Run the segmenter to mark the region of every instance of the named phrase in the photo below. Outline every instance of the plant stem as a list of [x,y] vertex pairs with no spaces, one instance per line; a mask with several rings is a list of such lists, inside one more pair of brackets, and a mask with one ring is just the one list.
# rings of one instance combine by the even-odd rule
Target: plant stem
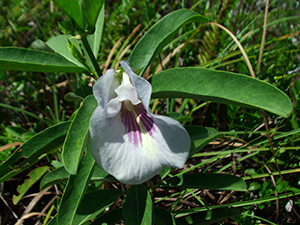
[[55,116],[55,121],[56,119],[55,123],[58,123],[59,121],[59,110],[57,97],[56,84],[53,78],[52,82],[53,90],[53,100],[54,104]]
[[87,52],[97,74],[95,74],[96,78],[98,79],[102,74],[101,70],[93,53],[89,44],[85,35],[82,35],[81,38],[83,44]]
[[298,192],[292,192],[287,194],[289,195],[283,194],[276,196],[274,196],[258,199],[244,201],[231,203],[226,204],[209,206],[191,209],[187,209],[179,211],[174,211],[172,212],[176,218],[190,214],[190,213],[201,212],[215,209],[229,207],[240,207],[247,206],[255,204],[267,203],[271,201],[273,201],[277,199],[284,199],[288,196],[289,197],[293,197],[299,195],[300,195],[300,194],[299,190]]
[[267,19],[269,4],[269,0],[266,0],[266,2],[264,18],[263,33],[262,38],[260,50],[259,57],[257,65],[257,73],[260,73],[261,64],[263,53],[265,43],[266,31],[267,23]]

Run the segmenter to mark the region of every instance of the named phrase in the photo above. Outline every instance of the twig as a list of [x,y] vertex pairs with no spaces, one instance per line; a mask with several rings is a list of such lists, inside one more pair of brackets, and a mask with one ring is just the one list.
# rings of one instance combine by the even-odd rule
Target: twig
[[0,152],[4,151],[5,150],[15,146],[19,146],[23,144],[22,142],[15,142],[13,143],[7,144],[3,146],[0,147]]
[[127,37],[125,36],[124,36],[118,40],[114,45],[108,56],[104,66],[103,73],[105,73],[108,68],[109,65],[112,57],[117,47],[120,45],[121,41],[122,41]]
[[[276,199],[276,214],[275,221],[277,224],[279,217],[279,199]],[[277,189],[276,182],[273,175],[270,175],[274,186],[275,188],[275,196],[278,197],[278,193]],[[272,174],[271,173],[271,172],[269,168],[265,165],[263,166],[267,169],[268,173]]]
[[248,67],[250,73],[252,77],[256,78],[253,68],[247,55],[244,49],[238,40],[232,32],[230,31],[225,27],[217,23],[213,22],[210,22],[206,24],[209,24],[217,26],[227,32],[235,42],[239,48],[245,60]]
[[22,225],[24,222],[24,220],[29,218],[33,216],[46,216],[46,214],[41,213],[37,212],[33,212],[28,214],[27,214],[21,217],[21,219],[16,222],[15,225]]
[[259,57],[257,67],[257,73],[260,73],[260,69],[262,58],[265,42],[266,31],[267,25],[267,19],[269,3],[269,0],[266,0],[265,12],[264,17],[264,21],[263,32],[261,44]]
[[24,211],[22,215],[22,218],[21,219],[27,214],[31,211],[36,204],[47,192],[52,186],[49,187],[38,193],[39,194],[35,196],[28,205]]

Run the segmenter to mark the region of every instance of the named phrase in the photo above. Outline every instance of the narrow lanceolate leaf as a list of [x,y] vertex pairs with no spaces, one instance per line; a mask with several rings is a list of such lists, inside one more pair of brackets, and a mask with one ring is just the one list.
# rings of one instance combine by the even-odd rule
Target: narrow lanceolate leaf
[[130,187],[130,189],[127,194],[125,200],[123,207],[123,211],[124,219],[126,224],[134,225],[138,225],[142,224],[147,225],[152,225],[152,202],[151,197],[147,190],[145,186],[141,185],[135,185]]
[[217,71],[200,68],[176,68],[163,71],[153,76],[152,81],[152,98],[178,98],[187,98],[200,99],[206,101],[211,101],[228,104],[232,104],[244,107],[259,108],[286,117],[292,112],[292,104],[288,96],[286,95],[280,90],[270,84],[254,78],[244,75],[221,71]]
[[88,42],[91,47],[92,50],[95,57],[96,58],[97,58],[101,42],[103,28],[104,22],[104,18],[105,12],[104,3],[103,5],[97,20],[94,34],[90,35],[87,36],[87,38]]
[[198,225],[208,225],[219,221],[223,219],[229,218],[240,214],[239,210],[235,208],[231,208],[227,207],[225,208],[215,209],[202,212],[194,213],[190,213],[192,214],[176,219],[176,221],[181,225],[191,225],[189,224]]
[[[67,122],[62,123],[52,126],[37,134],[33,137],[27,141],[12,155],[0,166],[0,184],[6,180],[11,177],[16,175],[25,169],[29,167],[31,163],[35,162],[42,154],[46,153],[60,145],[62,145],[71,122],[67,121]],[[17,162],[21,158],[23,159],[21,163]]]
[[198,151],[206,145],[211,141],[214,140],[219,137],[223,136],[223,135],[219,133],[216,129],[212,128],[208,128],[200,126],[185,126],[185,128],[189,134],[191,138],[191,142],[190,156],[192,156]]
[[90,96],[86,97],[72,122],[67,135],[63,148],[62,156],[65,169],[71,174],[77,174],[77,168],[79,164],[82,154],[86,146],[86,142],[88,138],[90,118],[93,112],[96,107],[97,103],[93,95],[88,95]]
[[40,185],[40,189],[43,190],[46,188],[55,184],[58,184],[62,182],[66,181],[69,176],[69,174],[65,169],[64,167],[60,167],[46,174],[41,181]]
[[175,220],[172,214],[168,211],[167,210],[160,207],[154,207],[153,210],[153,214],[154,224],[159,225],[176,225]]
[[105,0],[96,0],[98,1],[92,0],[81,0],[80,2],[83,16],[85,20],[88,24],[90,27],[90,29],[95,30],[95,25],[101,9],[103,5],[104,1]]
[[51,38],[46,42],[47,46],[48,46],[57,53],[59,54],[68,60],[80,67],[84,67],[83,66],[71,53],[68,47],[69,44],[74,43],[79,50],[80,48],[80,47],[77,39],[74,38],[70,35],[58,35],[56,36]]
[[89,183],[95,163],[95,161],[92,156],[89,148],[86,153],[83,157],[81,161],[78,169],[78,173],[75,175],[70,175],[58,210],[57,218],[58,224],[67,225],[75,224],[74,221],[77,209],[84,195],[85,191],[89,184]]
[[13,195],[13,203],[16,205],[24,195],[29,189],[32,185],[33,185],[46,173],[49,168],[48,166],[42,166],[44,167],[39,167],[31,171],[28,175],[29,178],[24,181],[24,183],[18,186],[17,190],[19,193],[19,195]]
[[193,11],[186,9],[181,9],[170,13],[155,24],[141,39],[136,45],[131,54],[129,58],[130,64],[134,71],[142,71],[141,74],[160,52],[164,46],[168,44],[176,34],[181,27],[186,23],[191,22],[208,22],[208,19],[204,17]]
[[84,195],[84,196],[80,205],[76,213],[75,219],[74,220],[74,224],[79,225],[79,224],[83,224],[90,220],[94,218],[101,213],[116,201],[122,193],[122,191],[121,190],[113,189],[103,189],[105,190],[100,190],[88,193],[89,194]]
[[18,138],[23,141],[24,140],[25,140],[23,135],[27,133],[30,134],[34,134],[29,131],[21,127],[13,126],[7,126],[5,129],[5,131],[13,136]]
[[83,67],[81,67],[58,55],[53,53],[37,50],[26,49],[22,48],[10,47],[2,47],[0,50],[0,69],[5,70],[21,71],[44,72],[58,72],[81,73],[88,71]]
[[69,18],[73,19],[75,23],[76,23],[78,28],[82,28],[83,22],[81,7],[80,6],[78,0],[53,0],[54,3],[58,5],[58,6]]
[[193,188],[205,189],[218,190],[228,190],[243,191],[247,191],[247,184],[242,178],[235,176],[227,174],[200,173],[186,173],[188,174],[178,175],[180,176],[175,176],[165,181],[165,182],[162,186],[176,187]]
[[122,208],[115,208],[117,209],[111,210],[102,214],[90,224],[93,225],[114,225],[116,224],[123,219],[123,215]]

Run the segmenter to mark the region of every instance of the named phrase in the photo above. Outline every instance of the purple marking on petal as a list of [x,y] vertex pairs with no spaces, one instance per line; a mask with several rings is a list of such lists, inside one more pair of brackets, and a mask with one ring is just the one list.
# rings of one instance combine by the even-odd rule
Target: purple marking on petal
[[145,108],[141,103],[139,106],[138,104],[136,108],[135,109],[136,113],[138,114],[140,119],[142,123],[144,128],[147,130],[150,135],[152,134],[152,130],[155,131],[155,126],[153,126],[153,119],[147,112]]
[[121,120],[125,127],[125,129],[128,134],[128,140],[136,146],[140,144],[142,145],[142,132],[147,132],[151,137],[155,128],[153,119],[146,109],[142,103],[136,104],[138,105],[132,105],[130,102],[133,111],[127,109],[124,102],[122,102],[122,106],[120,111],[121,113]]

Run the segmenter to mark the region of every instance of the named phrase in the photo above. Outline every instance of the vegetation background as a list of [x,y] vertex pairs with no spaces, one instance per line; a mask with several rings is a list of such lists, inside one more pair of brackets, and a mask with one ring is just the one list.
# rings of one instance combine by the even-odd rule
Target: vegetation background
[[[300,56],[299,52],[300,30],[299,18],[300,2],[295,0],[291,1],[271,0],[267,7],[267,16],[265,17],[266,1],[246,0],[170,1],[144,1],[123,0],[123,1],[106,1],[105,21],[98,61],[103,70],[116,65],[120,58],[126,59],[136,42],[147,28],[168,13],[180,8],[190,8],[229,29],[242,44],[259,79],[266,81],[282,90],[290,97],[294,107],[293,113],[286,119],[270,113],[264,116],[260,110],[248,109],[240,107],[207,102],[182,101],[170,102],[162,102],[157,109],[161,113],[179,112],[183,113],[192,112],[193,124],[216,128],[222,135],[203,149],[192,159],[187,162],[186,168],[202,163],[193,171],[225,171],[245,178],[252,189],[248,193],[201,191],[198,196],[208,205],[229,204],[240,207],[242,214],[219,223],[222,224],[300,224],[299,196],[287,197],[285,191],[300,191],[299,171],[300,147],[299,127],[300,111],[299,103],[300,87]],[[91,81],[75,74],[51,74],[27,72],[16,72],[0,71],[0,145],[0,162],[5,160],[14,150],[19,145],[33,135],[52,124],[67,120],[79,106],[79,102],[69,102],[63,97],[69,92],[74,92],[80,96],[79,87],[85,87]],[[247,66],[233,40],[228,34],[218,27],[207,24],[199,27],[194,24],[189,24],[181,29],[172,43],[166,47],[159,57],[147,71],[145,76],[150,76],[158,71],[177,66],[193,66],[249,74]],[[50,38],[61,33],[56,22],[64,20],[64,14],[48,0],[43,1],[31,0],[1,0],[0,5],[0,46],[13,46],[29,48],[38,48],[39,40],[46,41]],[[43,218],[40,214],[33,215],[29,212],[38,212],[45,213],[49,208],[48,202],[60,192],[53,188],[33,201],[33,197],[40,194],[38,183],[33,186],[17,205],[12,204],[13,195],[17,195],[17,186],[23,183],[29,171],[26,171],[0,185],[1,196],[0,205],[0,224],[15,224],[25,211],[29,216],[25,224],[42,224]],[[51,165],[52,156],[48,156],[35,166]],[[191,197],[183,197],[184,203],[193,207],[197,201]],[[165,208],[180,207],[169,198]],[[292,199],[294,208],[290,211],[286,209],[287,203]],[[259,200],[281,195],[280,199],[273,198],[263,201]],[[264,22],[268,23],[264,37]],[[172,194],[165,192],[165,197]],[[41,122],[42,117],[47,119]]]

